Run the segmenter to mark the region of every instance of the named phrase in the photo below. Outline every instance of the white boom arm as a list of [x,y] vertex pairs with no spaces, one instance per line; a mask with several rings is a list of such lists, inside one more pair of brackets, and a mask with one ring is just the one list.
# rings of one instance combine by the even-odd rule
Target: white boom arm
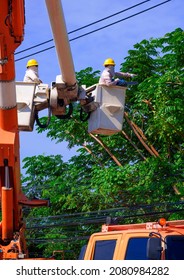
[[46,0],[46,3],[52,29],[53,34],[59,62],[60,68],[62,75],[63,81],[69,85],[74,85],[76,82],[76,78],[75,74],[73,61],[72,58],[70,46],[67,33],[63,10],[61,5],[61,1],[57,0]]

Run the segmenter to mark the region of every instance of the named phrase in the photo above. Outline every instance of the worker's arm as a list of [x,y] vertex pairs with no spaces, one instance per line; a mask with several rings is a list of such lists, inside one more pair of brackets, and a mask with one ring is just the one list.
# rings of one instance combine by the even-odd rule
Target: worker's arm
[[136,74],[125,72],[115,72],[115,77],[120,78],[133,78],[134,76],[138,76]]

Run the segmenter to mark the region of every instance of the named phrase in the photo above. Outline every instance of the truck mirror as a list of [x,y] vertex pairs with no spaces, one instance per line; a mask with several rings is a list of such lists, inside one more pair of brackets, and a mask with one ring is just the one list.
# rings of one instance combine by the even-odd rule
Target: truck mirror
[[150,237],[148,240],[147,245],[147,258],[151,260],[160,260],[161,258],[161,253],[162,249],[161,244],[161,238],[154,237]]

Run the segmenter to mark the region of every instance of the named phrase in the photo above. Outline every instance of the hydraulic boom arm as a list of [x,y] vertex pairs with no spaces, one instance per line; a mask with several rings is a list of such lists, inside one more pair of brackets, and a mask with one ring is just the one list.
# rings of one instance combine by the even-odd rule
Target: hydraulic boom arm
[[[1,0],[0,19],[0,190],[2,214],[2,221],[0,225],[0,237],[2,241],[1,244],[9,244],[13,237],[15,231],[19,231],[21,222],[21,209],[18,204],[18,198],[20,191],[20,175],[19,152],[19,140],[17,118],[15,83],[14,53],[16,49],[22,42],[24,33],[24,1],[22,0],[13,1]],[[8,258],[7,252],[5,249],[4,256]],[[0,247],[3,252],[4,250]]]
[[[15,259],[27,256],[27,253],[24,236],[24,225],[22,219],[22,204],[31,204],[21,191],[20,174],[19,138],[18,126],[16,94],[15,79],[15,70],[14,53],[16,49],[22,42],[24,35],[24,25],[25,21],[24,6],[24,0],[13,0],[15,1],[1,0],[0,17],[0,196],[2,217],[2,221],[0,224],[0,259]],[[46,205],[46,201],[41,201],[40,204]],[[35,206],[33,201],[31,206]]]

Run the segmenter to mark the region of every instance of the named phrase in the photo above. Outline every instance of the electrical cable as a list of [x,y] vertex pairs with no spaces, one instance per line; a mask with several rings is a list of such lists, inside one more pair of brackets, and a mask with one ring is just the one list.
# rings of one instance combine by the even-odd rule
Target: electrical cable
[[[82,215],[76,219],[76,217],[69,217],[70,215],[66,214],[62,215],[38,218],[43,222],[41,226],[37,221],[35,226],[31,226],[29,223],[26,227],[26,234],[27,236],[26,241],[29,243],[39,244],[41,243],[45,244],[50,243],[51,240],[54,243],[62,242],[63,243],[70,241],[76,243],[82,240],[88,240],[93,231],[90,226],[95,226],[95,232],[99,230],[101,225],[105,223],[107,216],[111,215],[115,209],[118,215],[112,217],[113,220],[115,217],[115,223],[118,224],[127,223],[126,220],[129,219],[133,220],[141,217],[147,219],[151,217],[157,217],[156,219],[162,215],[166,215],[174,213],[184,212],[184,209],[176,206],[183,206],[184,202],[180,201],[178,202],[174,202],[156,203],[149,205],[144,205],[129,207],[125,207],[113,209],[109,209],[98,211],[86,212],[93,215],[86,215],[86,213],[77,213]],[[59,223],[51,223],[50,218],[51,217],[56,221],[55,217],[59,218]],[[48,223],[44,225],[44,218],[46,219]],[[61,220],[63,215],[66,219]],[[159,211],[156,210],[158,207],[161,208]],[[50,233],[48,229],[52,229]],[[143,210],[143,213],[138,212]],[[131,211],[135,209],[135,212]],[[51,234],[52,238],[49,237]],[[156,207],[156,209],[152,208]],[[32,218],[35,220],[36,218]],[[47,236],[45,239],[45,235]],[[99,228],[98,230],[97,225]],[[163,208],[160,207],[163,206]]]
[[[184,202],[179,202],[171,203],[160,203],[148,205],[141,205],[134,207],[125,207],[113,209],[108,209],[100,211],[94,211],[90,212],[78,213],[77,217],[73,216],[73,214],[67,214],[55,216],[39,217],[27,219],[26,226],[27,230],[34,230],[50,228],[63,227],[80,226],[98,224],[102,224],[106,222],[106,217],[111,216],[119,221],[121,221],[129,218],[133,218],[151,216],[160,214],[164,214],[184,211],[183,204],[184,206]],[[153,210],[158,208],[159,206],[160,212]]]
[[[81,27],[76,29],[69,32],[68,31],[68,35],[79,31],[86,28],[103,21],[115,16],[122,13],[134,8],[152,0],[146,0],[144,1],[132,6],[120,11],[115,13],[111,15],[98,20]],[[43,42],[35,45],[31,47],[25,49],[15,53],[15,55],[25,52],[29,50],[37,47],[48,43],[52,41],[53,41],[53,39],[49,39],[49,40]]]
[[[128,216],[124,216],[118,217],[120,219],[117,221],[121,221],[121,220],[125,221],[125,219],[130,218],[144,217],[150,215],[148,216],[162,215],[160,214],[173,213],[183,211],[184,211],[184,208],[182,211],[180,208],[180,211],[176,209],[171,209],[173,210],[161,211],[153,212],[140,215],[141,214],[136,214]],[[67,231],[63,230],[61,234],[65,235],[63,238],[57,239],[59,238],[52,238],[52,243],[53,242],[59,242],[59,240],[62,242],[68,240],[75,240],[75,241],[87,239],[89,238],[89,234],[88,236],[79,236],[81,235],[76,236],[76,235],[78,232],[79,231],[74,231],[75,235],[73,236],[72,236],[70,231],[69,235],[70,237],[65,237],[66,236],[67,236]],[[51,239],[49,238],[41,238],[37,236],[34,237],[36,238],[29,238],[29,237],[25,240],[38,243],[45,242],[49,242]],[[34,230],[49,228],[56,228],[52,225],[46,227],[42,226],[43,227],[27,228],[26,226],[26,231],[30,231],[31,229],[31,235],[33,234]],[[95,225],[105,223],[105,220],[100,220],[95,221],[95,220],[91,222],[91,225]],[[86,224],[87,223],[83,223],[82,226],[84,230],[83,232],[86,233],[86,231],[84,227]],[[76,226],[79,224],[69,224],[67,226]],[[66,225],[59,225],[62,227]],[[55,233],[51,232],[51,234],[53,234]],[[41,235],[40,231],[39,234],[40,235]],[[59,234],[58,232],[55,234]],[[42,235],[44,234],[45,235],[43,232]]]
[[[73,38],[69,40],[70,42],[86,36],[96,32],[104,29],[111,26],[126,20],[141,14],[153,9],[157,7],[167,3],[168,2],[173,1],[171,0],[167,0],[163,2],[146,9],[129,16],[125,18],[119,20],[112,23],[96,29],[91,31],[78,36]],[[55,48],[55,46],[51,46],[51,47],[46,48],[42,50],[36,52],[23,57],[15,60],[15,62],[19,61],[34,55],[47,51],[51,49]]]
[[68,214],[64,214],[55,216],[37,217],[32,217],[28,220],[31,221],[36,221],[46,219],[46,220],[51,219],[57,219],[61,220],[63,218],[67,218],[67,220],[71,217],[79,216],[79,217],[83,216],[86,217],[90,215],[92,216],[93,214],[96,218],[97,215],[102,214],[106,215],[106,213],[109,213],[123,211],[136,211],[139,209],[145,209],[147,210],[149,208],[165,206],[175,206],[184,205],[184,201],[180,201],[178,202],[171,202],[157,203],[146,205],[139,205],[131,207],[127,206],[118,208],[112,208],[104,210],[93,211],[87,212],[80,212]]

